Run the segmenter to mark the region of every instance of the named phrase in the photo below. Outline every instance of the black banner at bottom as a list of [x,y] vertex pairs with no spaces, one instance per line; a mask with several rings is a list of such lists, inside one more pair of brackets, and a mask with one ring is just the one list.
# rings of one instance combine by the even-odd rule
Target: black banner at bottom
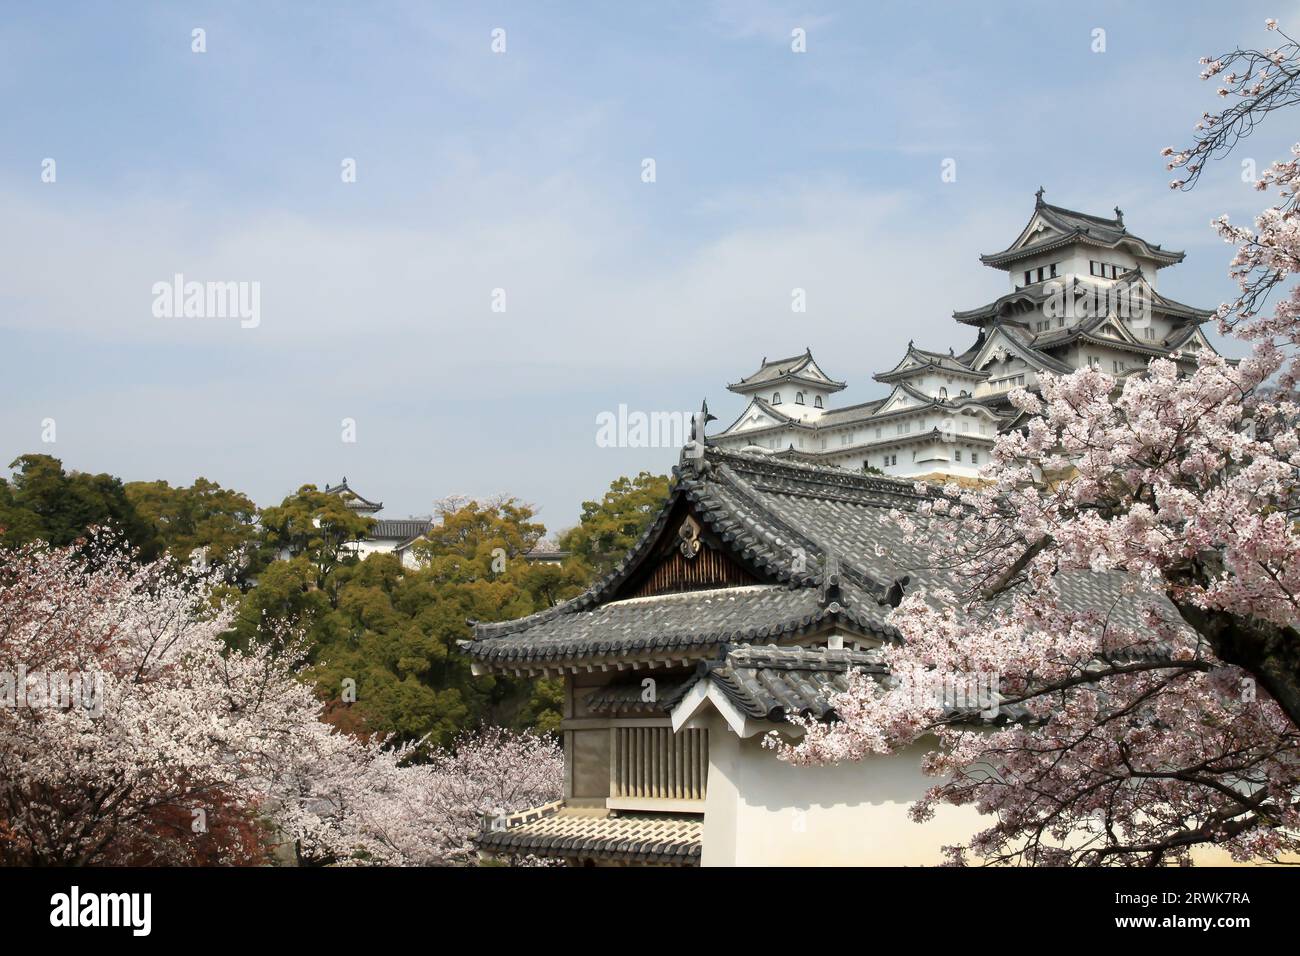
[[297,944],[403,940],[417,933],[430,942],[462,930],[493,945],[514,940],[534,946],[541,935],[611,933],[633,945],[689,928],[729,934],[771,932],[773,921],[818,917],[817,935],[872,923],[909,921],[913,932],[936,933],[942,940],[972,940],[982,934],[1040,930],[1086,940],[1111,936],[1197,933],[1226,941],[1241,933],[1286,931],[1292,923],[1300,873],[1288,867],[1137,870],[849,869],[767,870],[683,869],[592,869],[483,867],[464,869],[22,869],[0,870],[0,918],[10,947],[30,938],[85,943],[95,938],[127,945],[144,940],[187,943],[289,942]]

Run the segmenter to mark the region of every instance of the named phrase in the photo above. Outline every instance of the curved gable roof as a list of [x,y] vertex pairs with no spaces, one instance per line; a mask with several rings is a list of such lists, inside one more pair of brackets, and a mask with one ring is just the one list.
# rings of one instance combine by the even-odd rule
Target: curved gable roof
[[[797,421],[796,419],[779,410],[763,399],[757,396],[752,396],[750,402],[736,419],[729,426],[718,433],[719,437],[730,435],[736,432],[740,423],[752,414],[751,410],[755,409],[772,419],[774,424],[784,424]],[[755,425],[756,429],[764,427]]]
[[[1043,202],[1041,189],[1033,213],[1017,238],[1010,246],[999,252],[980,255],[981,263],[1009,271],[1017,261],[1072,244],[1081,243],[1108,248],[1127,246],[1138,256],[1151,260],[1160,268],[1180,262],[1184,259],[1184,252],[1166,250],[1129,232],[1124,225],[1122,213],[1117,207],[1115,218],[1102,217]],[[1040,239],[1032,238],[1038,224],[1049,228],[1050,234]]]
[[347,478],[345,476],[338,486],[331,486],[327,483],[323,490],[325,494],[337,495],[343,498],[347,506],[352,509],[363,512],[376,512],[383,509],[383,502],[375,502],[365,498],[350,488]]
[[[710,448],[701,459],[682,458],[670,496],[648,529],[614,570],[575,599],[527,617],[503,623],[474,623],[473,639],[462,643],[463,649],[483,665],[511,669],[622,655],[697,654],[727,641],[777,639],[834,625],[885,639],[894,633],[883,621],[889,607],[880,604],[895,576],[891,564],[877,555],[876,544],[894,545],[898,554],[908,547],[888,514],[895,508],[911,508],[920,497],[912,483]],[[766,584],[622,599],[620,591],[657,551],[666,534],[675,533],[669,518],[684,508],[719,539],[732,557],[760,573]]]
[[846,383],[833,380],[822,371],[813,358],[809,348],[803,354],[786,358],[771,360],[764,358],[758,370],[740,381],[726,386],[730,390],[744,394],[787,381],[801,383],[828,391],[839,391],[846,387]]
[[946,354],[920,349],[914,346],[913,342],[909,342],[906,353],[893,369],[872,376],[878,381],[886,383],[935,370],[976,379],[987,377],[986,373],[973,369],[951,353]]
[[972,361],[973,366],[980,367],[988,363],[991,353],[1003,346],[1032,366],[1054,372],[1068,373],[1074,369],[1065,363],[1043,352],[1024,341],[1011,329],[1000,324],[994,324],[979,353]]

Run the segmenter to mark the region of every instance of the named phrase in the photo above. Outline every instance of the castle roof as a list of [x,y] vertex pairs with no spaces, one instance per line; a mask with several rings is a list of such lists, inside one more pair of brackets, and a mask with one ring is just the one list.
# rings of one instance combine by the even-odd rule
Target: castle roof
[[371,540],[385,540],[408,541],[424,536],[433,526],[433,522],[427,519],[408,518],[410,519],[377,519],[366,537]]
[[877,651],[857,651],[846,649],[783,647],[771,645],[741,645],[724,647],[714,660],[702,662],[689,680],[675,690],[669,704],[679,703],[694,687],[702,683],[711,683],[747,717],[765,721],[782,722],[792,715],[823,720],[836,718],[831,703],[832,696],[847,691],[849,674],[854,670],[882,676],[888,673]]
[[[878,650],[766,645],[725,646],[716,659],[699,663],[693,676],[674,690],[667,704],[675,730],[686,724],[707,700],[712,700],[737,735],[744,737],[769,730],[771,724],[787,722],[793,717],[823,721],[839,719],[832,701],[849,690],[851,673],[861,673],[883,680],[890,674]],[[994,711],[982,712],[976,707],[952,707],[946,712],[965,721],[996,722],[1029,720],[1031,715],[1023,704],[1002,704]]]
[[[896,555],[911,553],[896,524],[888,518],[891,508],[913,506],[920,497],[911,483],[707,447],[699,459],[685,459],[676,470],[673,488],[655,521],[614,570],[580,596],[548,610],[510,622],[475,625],[472,639],[462,646],[477,662],[492,668],[529,670],[560,669],[595,659],[699,660],[726,643],[784,640],[831,626],[885,639],[894,633],[883,621],[889,608],[878,603],[895,579],[894,563],[876,555],[877,542]],[[701,525],[709,549],[723,552],[737,567],[739,585],[647,595],[644,584],[657,566],[674,555],[678,531],[687,516]]]
[[1050,298],[1059,297],[1068,288],[1075,296],[1092,289],[1102,295],[1113,289],[1122,294],[1133,285],[1141,285],[1143,294],[1149,299],[1152,312],[1180,322],[1203,323],[1213,316],[1213,311],[1191,306],[1163,295],[1152,288],[1140,269],[1134,269],[1106,288],[1089,284],[1076,277],[1069,280],[1047,279],[1013,290],[982,306],[973,309],[953,311],[953,319],[964,324],[981,326],[998,319],[1014,321],[1020,316],[1034,311]]
[[1034,210],[1028,222],[1014,242],[1003,251],[981,255],[981,263],[1010,271],[1018,261],[1057,249],[1080,243],[1111,249],[1126,246],[1136,255],[1154,262],[1157,269],[1183,261],[1184,252],[1166,250],[1129,232],[1124,224],[1122,212],[1117,208],[1115,218],[1102,217],[1046,203],[1039,189]]
[[698,814],[613,812],[602,808],[566,806],[562,800],[505,817],[496,826],[484,829],[477,838],[478,847],[489,853],[570,857],[606,862],[665,865],[699,866],[702,852],[703,816]]
[[839,391],[846,387],[845,383],[833,380],[820,369],[813,358],[809,348],[804,353],[786,358],[770,360],[764,358],[758,370],[740,381],[726,386],[729,390],[744,394],[785,382],[803,384],[829,392]]
[[[474,623],[472,639],[460,644],[480,668],[517,673],[541,673],[640,663],[681,665],[714,659],[727,644],[794,644],[802,636],[831,630],[886,642],[898,636],[885,619],[906,586],[952,584],[944,570],[929,567],[891,512],[912,510],[924,496],[909,482],[708,447],[700,458],[682,458],[669,497],[648,529],[612,572],[570,601],[526,617],[502,623]],[[1123,601],[1123,579],[1116,575],[1062,572],[1060,583],[1066,601],[1120,615],[1133,611],[1132,627],[1141,625],[1133,600]],[[679,551],[693,522],[700,551],[685,559]],[[665,572],[686,567],[674,586],[664,589]]]
[[1016,355],[1033,367],[1060,374],[1067,374],[1073,371],[1073,367],[1036,346],[1034,335],[1022,326],[1009,323],[998,322],[991,326],[978,355],[973,361],[982,363],[982,358],[1003,347],[1008,352]]
[[887,399],[881,398],[858,404],[827,410],[813,422],[803,426],[816,430],[838,427],[847,424],[866,420],[876,413]]
[[913,342],[909,342],[907,350],[902,359],[889,371],[878,373],[873,376],[878,382],[891,382],[931,371],[939,371],[976,379],[986,378],[988,373],[973,369],[963,358],[973,354],[968,352],[961,359],[951,352],[947,353],[933,352],[916,347]]
[[367,514],[377,512],[383,508],[382,502],[375,502],[365,498],[356,492],[349,485],[346,476],[338,486],[325,485],[324,493],[342,496],[350,509]]

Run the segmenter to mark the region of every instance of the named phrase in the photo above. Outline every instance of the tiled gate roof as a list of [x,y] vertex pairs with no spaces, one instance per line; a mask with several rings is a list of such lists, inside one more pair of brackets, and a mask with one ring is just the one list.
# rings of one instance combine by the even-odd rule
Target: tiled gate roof
[[696,865],[700,863],[703,816],[696,814],[648,813],[620,813],[603,809],[570,807],[558,803],[505,818],[503,829],[484,829],[477,843],[484,852],[504,854],[528,854],[541,857],[645,864]]

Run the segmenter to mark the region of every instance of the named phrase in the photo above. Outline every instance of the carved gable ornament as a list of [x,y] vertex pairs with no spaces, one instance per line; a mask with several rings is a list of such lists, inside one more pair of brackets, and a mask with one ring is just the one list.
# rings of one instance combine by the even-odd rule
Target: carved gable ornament
[[694,518],[688,515],[678,528],[679,546],[682,555],[688,559],[694,558],[699,552],[701,548],[701,543],[699,539],[700,526]]

